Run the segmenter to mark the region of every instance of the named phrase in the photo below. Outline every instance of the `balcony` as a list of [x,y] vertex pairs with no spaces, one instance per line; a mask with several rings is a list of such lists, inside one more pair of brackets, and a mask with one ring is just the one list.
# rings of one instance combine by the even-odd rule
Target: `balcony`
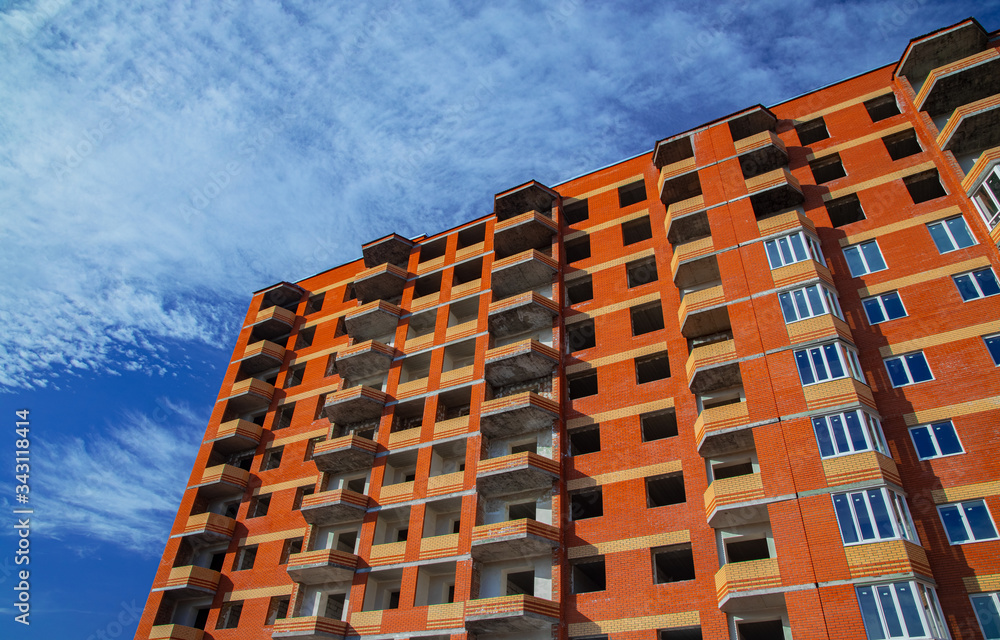
[[746,402],[739,402],[731,404],[704,409],[699,415],[694,424],[695,436],[698,443],[699,452],[704,456],[717,451],[727,450],[726,441],[736,438],[745,438],[738,432],[749,431],[749,417],[748,406]]
[[[685,162],[678,165],[670,165],[661,169],[660,184],[660,200],[668,209],[669,216],[673,207],[673,213],[678,215],[688,206],[693,205],[696,200],[700,200],[703,206],[704,200],[699,175],[692,165]],[[672,167],[676,167],[678,172],[671,175],[665,174]]]
[[678,317],[680,322],[682,335],[689,338],[712,334],[725,329],[730,323],[728,313],[725,307],[726,301],[725,294],[721,283],[707,288],[685,293],[678,308]]
[[498,339],[511,335],[515,335],[543,328],[551,328],[555,317],[559,314],[559,306],[555,301],[532,291],[493,302],[489,306],[488,313],[490,334]]
[[794,177],[786,167],[782,167],[747,179],[746,184],[755,215],[758,219],[801,204],[804,199],[798,180]]
[[227,454],[258,447],[263,430],[261,426],[247,420],[238,419],[225,422],[218,426],[215,437],[208,441],[214,444],[214,449],[221,453]]
[[457,472],[428,477],[426,496],[429,497],[454,493],[461,491],[464,487],[464,471]]
[[787,324],[786,327],[791,345],[828,338],[841,338],[852,343],[853,340],[849,326],[841,319],[831,314],[825,314],[819,316]]
[[494,230],[494,251],[501,256],[507,256],[523,252],[532,249],[540,249],[551,245],[553,235],[557,233],[557,225],[551,217],[538,211],[530,211],[496,223]]
[[274,386],[262,380],[254,378],[248,378],[233,384],[228,399],[228,408],[236,413],[243,414],[267,409],[271,402],[275,390]]
[[332,549],[324,549],[290,555],[288,559],[287,572],[289,576],[293,581],[309,585],[351,580],[359,564],[359,559],[356,555]]
[[798,262],[771,270],[771,276],[776,288],[785,288],[797,284],[819,279],[832,286],[833,280],[831,273],[827,267],[810,259]]
[[735,142],[735,146],[740,162],[744,177],[749,178],[774,171],[788,164],[788,158],[785,145],[772,130],[765,130]]
[[483,496],[489,497],[551,488],[553,482],[558,479],[560,472],[559,462],[530,452],[524,452],[480,461],[477,470],[477,488]]
[[222,464],[207,468],[203,473],[201,483],[195,486],[203,496],[210,499],[228,496],[241,496],[246,489],[249,478],[249,472],[238,467],[226,464]]
[[266,340],[261,340],[248,345],[242,357],[239,361],[241,373],[251,375],[280,366],[284,362],[285,348],[279,344]]
[[219,584],[221,575],[218,571],[214,571],[207,568],[196,566],[183,566],[172,568],[163,587],[153,588],[154,593],[158,591],[177,599],[184,599],[209,596],[214,596]]
[[231,539],[235,528],[235,520],[220,514],[208,512],[189,516],[183,530],[174,537],[184,537],[194,545],[206,545],[224,541]]
[[467,630],[476,634],[501,633],[521,633],[541,630],[546,631],[550,630],[552,625],[558,622],[560,608],[558,603],[548,600],[527,595],[513,595],[494,598],[473,600],[466,603],[465,612],[465,622]]
[[836,486],[867,481],[890,482],[901,486],[900,475],[894,459],[878,452],[868,451],[859,453],[831,458],[823,460],[823,469],[826,480],[828,486]]
[[693,245],[686,249],[680,249],[684,245],[711,237],[711,229],[707,211],[700,209],[680,215],[669,216],[666,222],[667,239],[674,248],[675,255],[678,251],[683,251],[688,258],[693,257],[696,250]]
[[686,363],[686,369],[690,390],[696,395],[718,389],[722,389],[740,386],[742,382],[739,365],[733,362],[737,356],[734,339],[730,339],[694,347],[691,351]]
[[425,560],[450,557],[460,555],[459,546],[459,534],[456,533],[422,538],[420,542],[420,547],[418,556],[419,560]]
[[356,341],[362,341],[388,335],[394,333],[402,313],[401,308],[384,300],[377,300],[353,309],[344,316],[345,329],[350,337]]
[[904,574],[932,576],[931,570],[925,550],[921,546],[905,540],[892,540],[844,547],[852,579],[867,578],[876,578],[887,575]]
[[341,640],[348,634],[348,626],[346,622],[323,617],[307,617],[288,618],[276,620],[270,637],[274,639],[284,638],[298,640]]
[[375,340],[368,340],[343,348],[337,353],[335,363],[337,373],[343,378],[352,379],[363,379],[387,372],[395,354],[394,348]]
[[719,608],[727,612],[744,610],[755,607],[762,608],[781,604],[783,599],[779,592],[782,583],[777,558],[766,559],[726,564],[715,574],[715,581]]
[[367,268],[372,268],[387,264],[391,264],[406,269],[414,242],[400,235],[394,233],[377,240],[362,245],[364,263]]
[[905,76],[916,90],[921,87],[931,70],[982,51],[988,46],[988,36],[979,24],[971,18],[960,23],[937,31],[917,39],[911,40],[897,67],[896,76]]
[[536,250],[529,250],[494,262],[492,266],[492,287],[494,300],[502,299],[531,290],[538,287],[551,284],[553,276],[558,272],[558,264],[555,259]]
[[766,521],[768,518],[766,505],[759,503],[765,496],[760,472],[714,480],[703,494],[707,523],[714,528],[721,528]]
[[370,468],[378,446],[374,441],[353,434],[317,443],[314,447],[312,457],[320,471],[329,472],[346,472]]
[[384,264],[366,270],[356,275],[354,283],[356,297],[364,304],[377,300],[386,300],[400,297],[405,287],[408,275],[406,270],[392,264]]
[[560,533],[558,528],[530,519],[516,520],[477,526],[473,529],[471,553],[475,561],[496,562],[548,554],[560,544]]
[[551,428],[553,421],[559,418],[559,406],[557,402],[533,392],[529,391],[486,401],[480,407],[480,430],[484,436],[491,438],[509,437]]
[[676,282],[682,264],[687,265],[713,252],[714,250],[714,242],[710,235],[695,240],[676,245],[673,250],[673,256],[671,260],[671,267],[673,278]]
[[665,183],[685,174],[690,173],[695,171],[697,167],[695,157],[691,156],[661,167],[658,179],[657,186],[658,193],[663,194],[663,188]]
[[932,70],[914,100],[916,107],[934,117],[952,112],[960,106],[1000,93],[1000,53],[993,49],[988,49]]
[[952,152],[959,157],[1000,145],[1000,93],[962,106],[955,110],[938,136],[937,143],[941,149]]
[[508,345],[491,349],[486,352],[484,377],[487,382],[495,387],[508,385],[549,375],[559,365],[559,351],[535,340],[525,340]]
[[401,563],[405,559],[407,543],[406,541],[395,542],[379,544],[374,544],[371,548],[369,555],[369,564],[372,566],[382,566]]
[[358,521],[362,519],[369,505],[369,496],[345,489],[341,489],[308,495],[303,498],[300,510],[307,523],[315,525],[330,525]]
[[803,229],[810,232],[814,236],[816,236],[816,231],[814,223],[799,210],[794,210],[756,221],[761,238],[779,234],[798,229]]
[[204,636],[204,631],[193,627],[173,624],[157,625],[151,628],[148,637],[149,640],[203,640]]
[[808,410],[812,411],[845,405],[862,403],[874,409],[875,405],[871,390],[867,385],[853,378],[843,378],[841,379],[809,385],[803,388]]
[[266,339],[274,338],[289,334],[295,323],[296,319],[296,313],[278,306],[273,306],[262,310],[258,313],[251,325],[255,336]]
[[495,195],[494,202],[494,212],[499,223],[526,212],[537,211],[544,212],[551,212],[553,205],[560,197],[557,192],[535,181],[532,181]]
[[386,393],[364,385],[340,390],[328,396],[323,410],[326,417],[332,422],[339,424],[348,424],[377,419],[381,416],[388,398]]

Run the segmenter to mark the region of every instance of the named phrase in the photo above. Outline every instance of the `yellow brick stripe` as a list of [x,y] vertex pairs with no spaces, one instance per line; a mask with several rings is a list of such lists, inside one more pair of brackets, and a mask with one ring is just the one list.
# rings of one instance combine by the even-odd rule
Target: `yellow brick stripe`
[[572,429],[578,427],[589,425],[605,421],[634,416],[649,412],[672,408],[674,405],[674,400],[671,396],[663,399],[641,404],[633,405],[573,419],[567,421],[567,429]]
[[563,240],[569,241],[585,235],[621,225],[622,224],[649,215],[648,208],[619,217],[564,235]]
[[255,544],[298,537],[305,535],[305,529],[293,529],[289,530],[278,531],[244,537],[239,540],[239,545]]
[[1000,321],[993,321],[928,336],[900,343],[885,346],[880,348],[880,355],[884,358],[894,355],[918,350],[980,336],[1000,331]]
[[660,299],[660,293],[652,293],[613,304],[583,312],[578,312],[566,318],[565,324],[570,325],[617,311],[640,305]]
[[840,247],[844,247],[902,230],[926,224],[941,219],[962,214],[961,209],[957,206],[951,206],[944,209],[928,213],[898,222],[886,225],[870,230],[850,235],[839,240]]
[[[640,173],[632,176],[587,192],[570,197],[563,196],[563,206],[598,195],[627,184],[630,184],[644,178],[644,174]],[[560,185],[554,185],[557,187]]]
[[908,276],[865,287],[859,288],[858,292],[861,297],[867,297],[891,291],[915,284],[921,284],[939,278],[948,277],[955,274],[981,267],[990,266],[990,262],[987,256],[980,256],[976,258],[931,270],[925,271]]
[[905,423],[910,426],[988,411],[1000,409],[1000,396],[992,396],[971,401],[927,409],[903,415]]
[[563,280],[568,281],[598,272],[606,269],[625,264],[629,262],[654,255],[654,250],[651,248],[645,250],[636,252],[632,254],[611,260],[586,268],[579,269],[565,275]]
[[322,437],[327,435],[328,429],[324,428],[322,429],[314,430],[309,432],[292,435],[281,438],[278,438],[269,443],[266,448],[270,449],[271,448],[318,437]]
[[598,486],[634,479],[680,471],[681,467],[681,460],[675,460],[667,462],[646,466],[571,480],[567,484],[567,490],[573,490]]
[[272,597],[286,595],[291,595],[294,585],[292,584],[253,589],[238,590],[226,593],[223,598],[223,602],[236,601],[241,601],[256,598]]
[[690,542],[690,534],[688,530],[683,530],[652,535],[571,547],[568,550],[568,558],[573,559],[611,553],[644,549]]
[[570,636],[617,633],[622,632],[695,626],[700,624],[700,615],[698,611],[690,611],[668,614],[635,617],[612,620],[592,621],[568,624],[568,632]]
[[829,147],[815,154],[807,154],[808,161],[824,158],[835,153],[891,135],[912,128],[912,124],[908,122],[904,122],[895,126],[886,128],[865,136],[859,137],[840,144]]
[[571,375],[580,371],[584,371],[594,367],[602,366],[616,362],[626,361],[630,359],[658,352],[663,350],[663,344],[652,344],[642,347],[624,352],[584,361],[567,367],[565,371],[567,375]]
[[963,581],[965,588],[968,593],[980,593],[1000,590],[1000,574],[989,574],[987,575],[981,575],[964,577]]
[[314,485],[319,478],[318,474],[313,476],[308,476],[280,483],[269,485],[259,487],[253,490],[253,495],[269,494],[278,491],[305,486]]
[[832,113],[839,111],[851,106],[862,103],[875,98],[892,93],[892,91],[883,88],[861,96],[856,97],[817,111],[794,118],[797,123],[805,122]]
[[932,490],[932,497],[936,505],[945,503],[980,498],[984,498],[990,496],[1000,495],[1000,481],[991,481],[955,487]]
[[883,175],[860,183],[852,184],[840,189],[823,194],[823,200],[827,201],[884,184],[912,175],[935,168],[936,164],[932,161],[930,161],[894,172]]

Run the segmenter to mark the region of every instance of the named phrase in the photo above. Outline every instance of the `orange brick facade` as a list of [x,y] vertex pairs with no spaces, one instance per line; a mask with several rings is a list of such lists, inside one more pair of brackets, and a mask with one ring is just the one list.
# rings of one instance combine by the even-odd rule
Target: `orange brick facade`
[[[254,295],[136,635],[143,640],[218,638],[606,638],[634,640],[710,638],[979,638],[991,636],[989,610],[1000,587],[1000,546],[995,523],[1000,505],[1000,465],[993,451],[1000,414],[999,296],[991,297],[989,273],[1000,273],[996,216],[972,199],[997,172],[1000,123],[997,40],[972,19],[912,41],[899,62],[772,107],[754,107],[658,142],[653,151],[551,188],[532,182],[497,195],[493,214],[436,235],[411,240],[391,235],[363,246],[364,257],[294,284],[282,283]],[[875,323],[875,296],[891,316],[896,295],[906,315]],[[968,528],[972,539],[959,544],[948,525]],[[916,445],[929,437],[939,454],[922,456]],[[907,505],[885,517],[878,509],[896,499]],[[855,429],[836,431],[849,415],[860,417]],[[861,539],[848,541],[849,512]],[[870,271],[854,277],[857,259]]]

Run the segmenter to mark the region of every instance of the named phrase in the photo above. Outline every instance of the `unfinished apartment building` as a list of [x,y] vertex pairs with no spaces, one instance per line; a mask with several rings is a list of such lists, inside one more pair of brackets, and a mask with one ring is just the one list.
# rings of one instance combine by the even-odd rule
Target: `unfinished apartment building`
[[391,233],[360,247],[364,258],[254,294],[139,626],[140,640],[381,638],[579,640],[1000,638],[1000,458],[995,451],[1000,413],[1000,58],[996,36],[971,19],[912,40],[897,62],[769,108],[755,106],[658,141],[652,151],[550,188],[534,181],[497,194],[491,214],[441,233],[410,239]]

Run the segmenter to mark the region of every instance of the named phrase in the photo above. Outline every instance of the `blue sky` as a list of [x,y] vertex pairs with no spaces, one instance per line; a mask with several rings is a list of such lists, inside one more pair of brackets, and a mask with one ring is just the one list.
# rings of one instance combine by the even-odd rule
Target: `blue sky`
[[[30,632],[11,622],[13,537],[0,534],[0,636],[86,639],[98,631],[132,637],[131,603],[142,607],[251,292],[281,279],[294,281],[360,256],[360,244],[392,230],[408,236],[435,232],[490,211],[493,193],[534,178],[551,185],[650,149],[656,140],[750,105],[774,103],[897,59],[910,38],[974,15],[989,29],[1000,28],[1000,2],[830,2],[627,3],[556,0],[545,10],[526,2],[410,4],[392,0],[367,4],[299,1],[133,2],[0,0],[0,270],[0,416],[13,430],[14,408],[32,409],[33,612]],[[0,478],[0,505],[9,513],[14,478]]]

